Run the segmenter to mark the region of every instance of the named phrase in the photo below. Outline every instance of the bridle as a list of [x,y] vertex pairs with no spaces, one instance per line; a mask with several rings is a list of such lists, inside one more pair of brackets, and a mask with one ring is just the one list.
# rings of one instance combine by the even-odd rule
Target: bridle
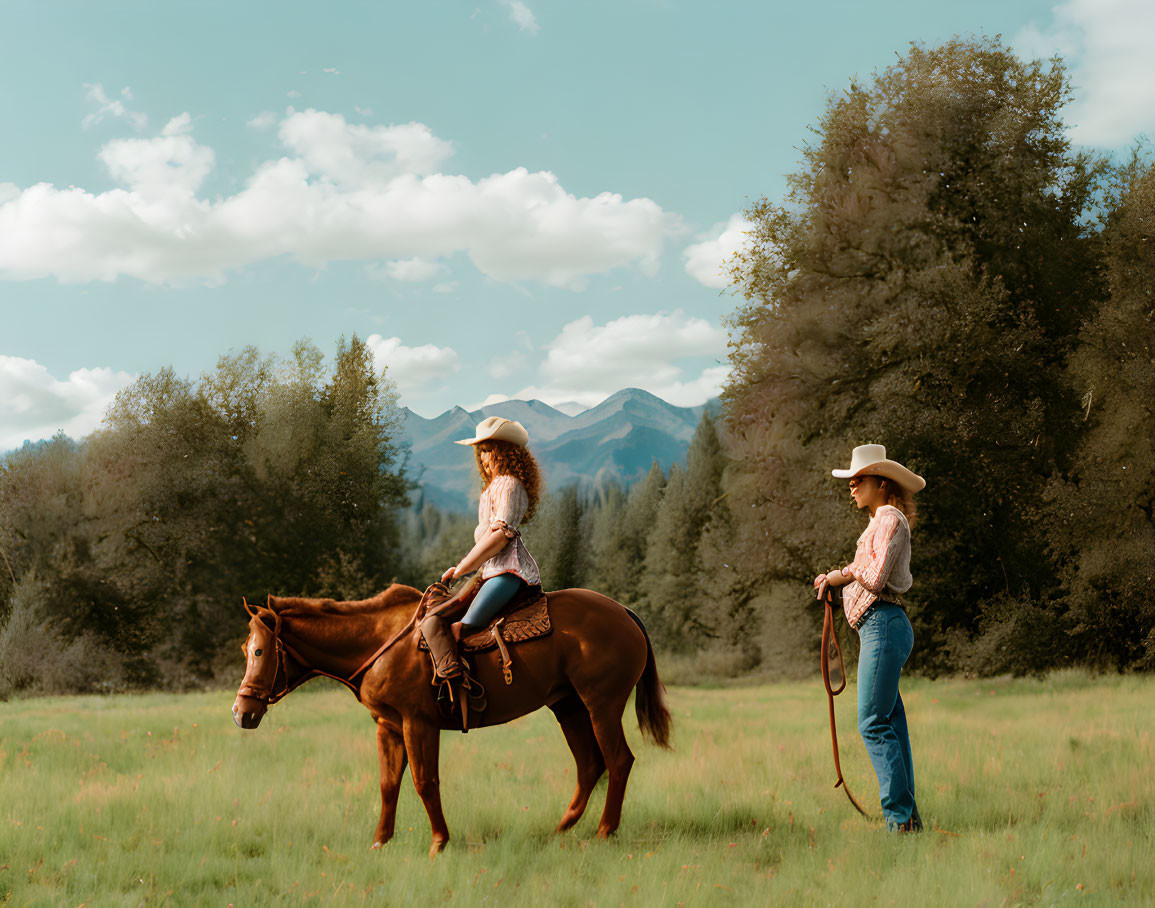
[[[274,617],[275,623],[271,631],[276,653],[276,666],[268,691],[252,683],[243,683],[238,690],[238,695],[272,706],[306,681],[318,676],[328,677],[339,682],[349,688],[360,701],[360,691],[355,679],[362,675],[377,659],[414,629],[423,599],[408,624],[379,647],[359,668],[346,678],[312,667],[292,646],[281,639],[282,616],[273,609],[267,609]],[[306,670],[291,685],[286,665],[286,653]],[[243,598],[244,606],[251,616],[264,624],[259,614]],[[276,684],[278,677],[283,677],[283,683],[279,690]]]
[[[834,705],[834,698],[844,690],[846,685],[846,674],[842,653],[833,626],[833,614],[832,610],[833,592],[827,587],[823,596],[825,610],[821,646],[820,665],[825,688],[828,696],[829,716],[834,761],[837,777],[835,788],[841,787],[853,806],[863,817],[870,818],[867,812],[851,792],[845,782],[840,765]],[[831,641],[834,645],[841,681],[837,689],[832,687],[830,677],[829,650]]]
[[[272,679],[267,690],[258,687],[252,683],[243,683],[238,690],[238,695],[267,705],[272,705],[289,693],[288,674],[285,665],[285,645],[280,638],[282,620],[279,614],[272,612],[275,620],[275,626],[271,630],[276,656],[276,667],[273,673]],[[245,600],[245,606],[252,616],[264,625],[259,613],[253,611]],[[281,690],[275,690],[277,678],[284,676],[284,684]]]

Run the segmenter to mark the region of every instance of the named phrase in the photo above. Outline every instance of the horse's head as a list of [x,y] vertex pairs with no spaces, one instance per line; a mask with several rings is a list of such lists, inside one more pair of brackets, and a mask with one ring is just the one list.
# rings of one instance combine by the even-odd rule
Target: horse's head
[[242,648],[246,661],[246,671],[232,708],[234,722],[243,729],[252,729],[258,726],[269,705],[277,699],[274,687],[283,665],[279,635],[281,621],[279,615],[271,609],[259,606],[252,607],[245,600],[244,607],[250,615],[249,634]]

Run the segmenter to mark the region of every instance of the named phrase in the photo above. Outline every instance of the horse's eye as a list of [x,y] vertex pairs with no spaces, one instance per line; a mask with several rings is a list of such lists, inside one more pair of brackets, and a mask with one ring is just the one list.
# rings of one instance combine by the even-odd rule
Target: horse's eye
[[257,650],[256,648],[254,655],[255,657],[259,657],[263,654],[263,650],[258,648]]

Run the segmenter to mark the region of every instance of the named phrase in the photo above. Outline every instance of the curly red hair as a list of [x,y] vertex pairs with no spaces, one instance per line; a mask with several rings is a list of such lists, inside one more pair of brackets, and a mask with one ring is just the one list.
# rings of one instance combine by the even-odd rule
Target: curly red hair
[[[520,481],[525,488],[528,498],[528,507],[522,522],[528,522],[535,513],[541,494],[542,480],[539,466],[533,455],[525,448],[505,441],[487,440],[474,446],[477,465],[482,482],[482,489],[486,488],[496,475],[511,475]],[[482,450],[493,453],[496,462],[493,474],[489,475],[480,457]]]

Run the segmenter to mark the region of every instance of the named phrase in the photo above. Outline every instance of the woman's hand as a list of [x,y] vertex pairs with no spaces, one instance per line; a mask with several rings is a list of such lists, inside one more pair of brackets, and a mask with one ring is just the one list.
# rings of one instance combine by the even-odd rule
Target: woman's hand
[[814,580],[814,586],[816,590],[816,598],[821,601],[823,598],[828,586],[828,574],[819,574]]
[[444,572],[441,578],[441,583],[447,585],[453,580],[456,572],[456,564]]
[[854,577],[852,573],[844,569],[838,569],[826,574],[827,582],[831,587],[841,587],[853,581]]

